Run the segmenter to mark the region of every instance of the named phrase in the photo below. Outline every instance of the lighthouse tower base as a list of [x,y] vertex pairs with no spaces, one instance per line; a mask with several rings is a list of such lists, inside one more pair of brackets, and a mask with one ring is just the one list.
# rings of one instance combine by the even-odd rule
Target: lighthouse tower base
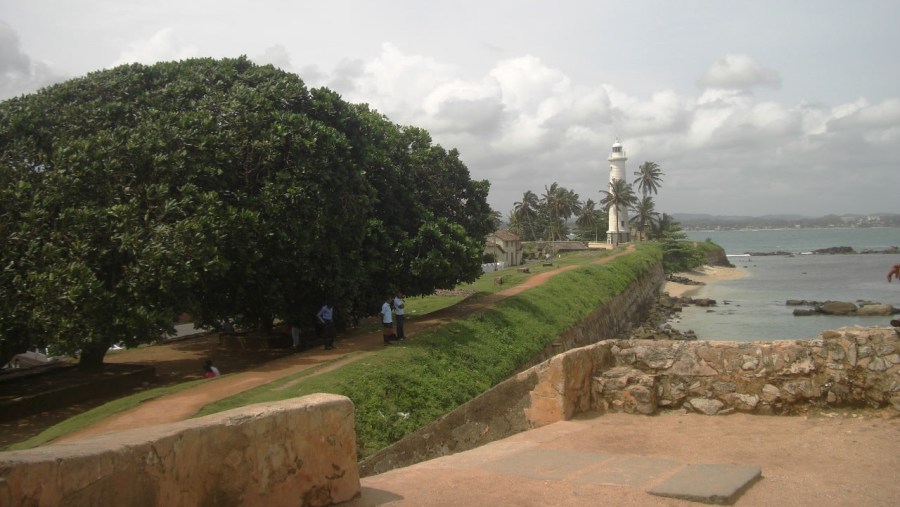
[[607,231],[607,244],[615,244],[626,243],[630,242],[630,232],[626,231],[618,231],[620,232],[612,231]]

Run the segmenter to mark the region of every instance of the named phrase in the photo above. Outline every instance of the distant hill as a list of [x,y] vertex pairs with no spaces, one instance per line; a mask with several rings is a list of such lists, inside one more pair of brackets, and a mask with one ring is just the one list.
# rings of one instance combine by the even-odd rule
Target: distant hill
[[849,227],[900,227],[900,214],[892,213],[886,213],[863,215],[859,214],[827,215],[820,217],[813,217],[798,215],[731,216],[703,214],[673,213],[673,217],[685,230],[702,230],[758,228],[796,228]]

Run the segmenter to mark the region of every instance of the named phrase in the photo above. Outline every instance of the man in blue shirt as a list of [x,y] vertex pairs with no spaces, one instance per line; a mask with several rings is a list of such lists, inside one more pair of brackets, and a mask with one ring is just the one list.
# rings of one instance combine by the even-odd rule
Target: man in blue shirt
[[381,310],[383,329],[383,333],[384,345],[391,345],[396,338],[393,329],[392,310],[391,306],[392,298],[389,293],[385,299],[384,303],[382,305]]
[[318,321],[323,325],[323,332],[325,340],[324,350],[329,350],[334,349],[334,343],[335,333],[333,319],[333,306],[330,302],[326,302],[321,308],[318,313],[317,316]]

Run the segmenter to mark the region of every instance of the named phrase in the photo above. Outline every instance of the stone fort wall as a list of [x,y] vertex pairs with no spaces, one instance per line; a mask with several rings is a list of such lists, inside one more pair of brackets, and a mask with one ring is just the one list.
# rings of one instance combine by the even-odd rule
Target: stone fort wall
[[622,412],[651,415],[661,410],[687,410],[709,415],[724,415],[735,412],[762,414],[795,414],[811,407],[869,407],[900,411],[900,345],[897,332],[890,328],[849,327],[825,332],[815,339],[768,342],[720,342],[702,341],[606,340],[563,352],[505,381],[436,422],[368,458],[360,464],[360,474],[366,476],[486,444],[518,432],[571,418],[582,413]]
[[352,499],[360,492],[360,483],[357,465],[353,404],[348,398],[334,395],[317,394],[286,401],[254,405],[182,422],[99,435],[74,442],[50,445],[28,450],[0,453],[0,506],[186,506],[211,505],[324,506]]

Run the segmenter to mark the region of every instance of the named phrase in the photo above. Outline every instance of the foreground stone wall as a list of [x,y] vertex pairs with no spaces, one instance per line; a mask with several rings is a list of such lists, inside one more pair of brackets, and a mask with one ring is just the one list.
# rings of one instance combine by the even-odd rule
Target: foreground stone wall
[[840,406],[891,407],[900,412],[900,344],[894,329],[853,327],[824,332],[817,339],[768,342],[735,342],[628,340],[607,340],[563,352],[505,381],[436,422],[368,458],[360,464],[360,474],[366,476],[475,447],[523,431],[573,417],[580,413],[613,411],[651,415],[662,409],[685,409],[709,415],[723,415],[737,411],[760,414],[794,414],[814,404],[821,407]]
[[149,428],[109,433],[70,443],[46,446],[30,450],[0,453],[0,506],[106,505],[151,506],[245,505],[290,506],[323,506],[352,499],[360,492],[360,484],[357,466],[353,403],[348,398],[334,395],[316,394],[287,401],[249,406],[196,419]]

